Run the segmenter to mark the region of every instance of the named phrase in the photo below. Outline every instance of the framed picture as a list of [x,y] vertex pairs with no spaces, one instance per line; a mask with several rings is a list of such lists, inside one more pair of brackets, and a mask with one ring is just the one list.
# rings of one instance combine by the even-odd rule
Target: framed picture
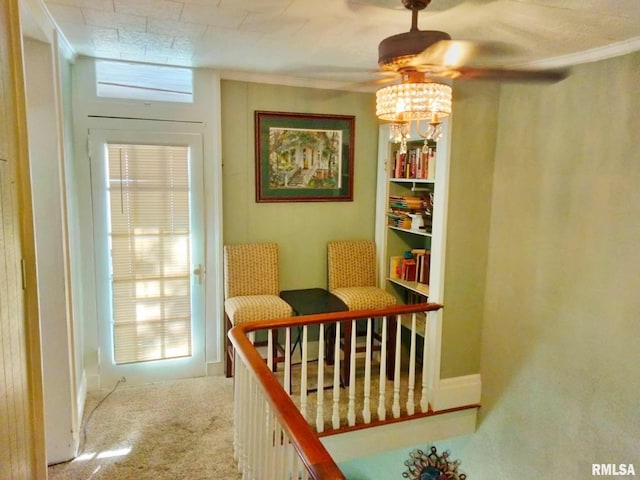
[[353,201],[353,177],[355,116],[330,115],[255,111],[256,188],[256,202],[296,202]]

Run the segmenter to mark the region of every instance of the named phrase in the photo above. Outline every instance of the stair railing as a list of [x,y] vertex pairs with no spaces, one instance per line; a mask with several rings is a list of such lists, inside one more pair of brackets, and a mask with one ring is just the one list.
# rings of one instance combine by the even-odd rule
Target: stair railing
[[[354,311],[304,316],[242,324],[230,329],[229,336],[235,348],[234,450],[239,469],[245,479],[255,480],[300,479],[329,480],[345,478],[318,437],[342,430],[383,423],[389,409],[389,419],[400,419],[429,413],[428,389],[429,354],[428,343],[429,319],[443,307],[437,304],[422,303],[376,310]],[[309,373],[309,353],[308,328],[313,325],[318,326],[317,372]],[[273,359],[273,342],[278,342],[278,331],[285,333],[282,358]],[[253,344],[256,335],[267,336],[266,360]],[[297,343],[300,348],[299,359],[300,372],[292,373],[292,354]],[[326,411],[329,418],[324,418],[324,388],[333,388],[333,395]],[[332,385],[324,386],[325,362],[333,368]],[[373,336],[378,339],[377,373],[373,366]],[[356,348],[358,326],[365,335],[364,345]],[[298,383],[299,397],[292,397],[293,376]],[[408,341],[402,342],[402,328],[408,333]],[[279,362],[284,363],[284,370],[273,371]],[[378,406],[372,416],[372,399]],[[311,396],[316,409],[308,408]],[[292,348],[292,331],[297,336]],[[423,355],[417,357],[421,346]],[[418,367],[420,380],[416,382]],[[356,371],[356,360],[360,365]]]

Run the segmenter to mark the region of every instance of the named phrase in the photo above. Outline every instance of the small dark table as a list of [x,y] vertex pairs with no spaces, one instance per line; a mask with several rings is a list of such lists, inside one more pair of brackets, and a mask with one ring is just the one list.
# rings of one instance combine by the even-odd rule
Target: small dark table
[[348,311],[348,307],[337,297],[326,290],[321,288],[309,288],[311,289],[288,290],[280,292],[280,297],[288,303],[292,308],[295,315],[306,315],[344,311]]
[[[321,288],[280,291],[280,295],[292,308],[294,315],[305,315],[337,312],[350,310],[346,304],[337,297],[326,290]],[[335,340],[335,323],[327,327],[325,347],[325,360],[329,366],[334,364]],[[395,344],[395,317],[389,323],[389,334],[387,338],[387,350],[392,360],[394,358]],[[350,320],[342,322],[342,335],[344,339],[341,344],[348,352],[351,348],[351,332],[352,324]],[[340,381],[342,387],[349,386],[350,358],[347,355],[341,363]],[[291,349],[292,355],[301,340],[302,327],[299,327],[295,341]],[[387,377],[393,379],[394,363],[390,361],[387,365]]]
[[[312,288],[308,289],[289,290],[280,292],[280,297],[288,303],[292,308],[294,315],[306,315],[346,311],[348,311],[348,307],[337,297],[326,290],[321,288]],[[291,350],[292,355],[301,340],[301,333],[302,329],[298,327],[298,333]],[[328,355],[333,355],[333,344],[329,345],[330,342],[326,342],[325,349],[325,360]],[[329,338],[331,338],[329,331],[328,333]],[[330,360],[332,363],[333,356]]]

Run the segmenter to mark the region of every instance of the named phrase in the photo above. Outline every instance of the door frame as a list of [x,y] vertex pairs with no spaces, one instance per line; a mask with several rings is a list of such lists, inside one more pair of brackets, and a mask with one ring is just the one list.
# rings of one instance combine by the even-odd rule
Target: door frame
[[142,119],[152,119],[164,122],[168,130],[180,132],[197,130],[202,132],[204,140],[204,175],[205,193],[207,278],[206,293],[206,355],[208,375],[224,375],[223,344],[224,335],[223,312],[223,271],[222,264],[223,242],[223,217],[221,130],[221,81],[219,72],[209,69],[194,69],[194,94],[193,103],[177,103],[96,97],[95,60],[87,57],[78,57],[71,70],[73,84],[72,95],[73,127],[73,180],[77,188],[77,219],[80,249],[71,253],[81,258],[81,272],[82,284],[77,292],[81,302],[81,314],[76,318],[82,343],[79,347],[83,381],[87,391],[113,387],[113,385],[100,385],[98,358],[97,332],[93,262],[92,214],[87,137],[89,128],[111,128],[114,123],[120,128],[126,128]]
[[[206,275],[201,275],[202,283],[199,287],[192,290],[199,299],[199,313],[194,309],[192,316],[200,315],[200,321],[192,321],[193,352],[191,357],[142,362],[129,364],[117,365],[113,362],[113,345],[111,323],[111,310],[110,285],[108,268],[109,262],[108,250],[105,244],[106,237],[99,238],[98,234],[99,230],[98,219],[94,218],[93,225],[96,290],[96,302],[99,372],[101,385],[113,385],[124,377],[129,384],[139,384],[174,379],[201,376],[206,374],[206,344],[205,340],[206,324]],[[206,228],[204,172],[204,141],[202,127],[200,123],[170,122],[153,120],[101,119],[97,122],[93,122],[89,131],[89,154],[92,171],[92,202],[95,210],[105,211],[106,205],[100,205],[105,199],[102,191],[98,191],[93,187],[94,183],[95,168],[105,168],[99,164],[99,153],[94,149],[107,142],[113,142],[166,145],[188,144],[191,150],[196,152],[196,165],[190,160],[190,179],[200,184],[200,201],[192,202],[192,217],[197,220],[193,233],[200,237],[198,249],[193,250],[192,265],[200,264],[205,272],[206,258]],[[196,285],[192,274],[192,287]]]

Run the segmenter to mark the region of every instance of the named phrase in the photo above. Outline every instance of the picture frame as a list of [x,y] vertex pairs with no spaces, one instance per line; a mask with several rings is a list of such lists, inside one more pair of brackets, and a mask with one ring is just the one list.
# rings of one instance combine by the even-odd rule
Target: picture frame
[[256,202],[318,202],[353,201],[353,195],[355,116],[259,111],[255,111]]

